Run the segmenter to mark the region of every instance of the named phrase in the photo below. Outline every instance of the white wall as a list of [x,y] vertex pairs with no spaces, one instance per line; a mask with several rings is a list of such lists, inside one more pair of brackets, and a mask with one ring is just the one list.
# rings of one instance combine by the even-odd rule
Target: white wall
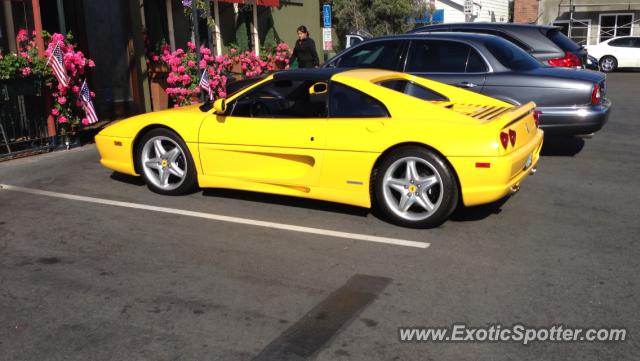
[[[500,22],[506,22],[509,20],[508,9],[509,0],[474,0],[474,14],[477,17],[472,20],[475,22],[489,22],[493,21]],[[464,0],[447,0],[449,1],[436,0],[436,9],[443,9],[445,23],[461,22],[465,22],[465,16],[462,10],[463,8]]]

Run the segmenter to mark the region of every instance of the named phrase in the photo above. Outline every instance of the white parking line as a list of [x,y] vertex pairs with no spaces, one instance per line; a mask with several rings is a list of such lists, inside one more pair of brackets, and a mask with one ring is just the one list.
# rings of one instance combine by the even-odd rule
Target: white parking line
[[213,220],[283,230],[356,240],[419,248],[428,248],[430,243],[353,233],[317,228],[278,223],[222,215],[164,207],[98,198],[68,194],[16,186],[0,184],[0,189],[37,195],[105,205],[145,210]]

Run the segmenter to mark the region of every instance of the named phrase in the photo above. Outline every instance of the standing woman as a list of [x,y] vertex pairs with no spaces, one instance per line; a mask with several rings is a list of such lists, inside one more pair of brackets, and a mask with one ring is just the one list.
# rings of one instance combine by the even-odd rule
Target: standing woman
[[299,68],[311,68],[319,66],[319,61],[316,49],[315,42],[309,37],[309,33],[307,29],[303,24],[297,28],[298,41],[297,39],[290,61],[290,64],[294,62],[297,58]]

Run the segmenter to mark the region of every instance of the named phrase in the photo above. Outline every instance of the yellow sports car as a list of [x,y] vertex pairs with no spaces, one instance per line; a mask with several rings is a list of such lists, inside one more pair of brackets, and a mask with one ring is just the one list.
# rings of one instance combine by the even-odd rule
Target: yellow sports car
[[516,190],[527,175],[535,170],[543,140],[543,132],[538,127],[534,103],[516,106],[479,94],[407,74],[380,70],[304,69],[277,73],[258,80],[238,83],[227,98],[216,102],[140,115],[109,125],[95,137],[102,165],[117,172],[143,176],[150,189],[161,194],[182,194],[200,187],[228,188],[318,199],[366,207],[376,206],[394,223],[414,227],[434,227],[445,221],[459,203],[469,206],[495,201]]

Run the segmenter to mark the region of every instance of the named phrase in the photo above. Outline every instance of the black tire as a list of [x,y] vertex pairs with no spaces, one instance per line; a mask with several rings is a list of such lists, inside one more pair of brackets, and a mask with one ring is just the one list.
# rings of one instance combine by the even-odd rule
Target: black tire
[[[447,220],[457,206],[459,197],[456,176],[447,163],[443,158],[427,148],[416,146],[405,146],[395,150],[384,158],[372,175],[372,192],[374,197],[373,204],[390,222],[398,225],[415,228],[432,228],[440,225]],[[428,196],[435,208],[431,211],[426,211],[424,219],[410,219],[406,217],[413,217],[411,210],[421,206],[414,202],[403,216],[399,215],[402,211],[390,203],[396,194],[398,199],[402,197],[401,192],[388,187],[385,192],[385,177],[388,172],[402,172],[402,162],[414,160],[419,168],[418,173],[420,179],[433,176],[439,177],[441,181],[437,184],[429,188],[425,187],[421,190],[413,186],[413,194],[409,189],[405,192],[411,193],[417,198]],[[439,194],[433,195],[441,191],[441,199]],[[439,198],[438,202],[432,201]]]
[[[149,189],[157,193],[165,195],[181,195],[190,193],[197,189],[197,173],[193,159],[186,144],[177,133],[165,128],[155,128],[144,134],[137,146],[135,153],[137,169],[147,184]],[[143,153],[145,149],[145,145],[154,139],[158,139],[158,137],[162,137],[164,144],[173,145],[179,147],[182,154],[177,157],[176,164],[180,164],[184,169],[184,176],[181,181],[175,181],[175,187],[165,188],[157,185],[153,178],[154,176],[153,169],[145,168],[143,164]],[[172,178],[175,180],[176,176],[169,175],[169,183]]]
[[600,71],[607,73],[615,71],[618,67],[617,60],[615,57],[608,55],[603,57],[599,60],[599,65]]

